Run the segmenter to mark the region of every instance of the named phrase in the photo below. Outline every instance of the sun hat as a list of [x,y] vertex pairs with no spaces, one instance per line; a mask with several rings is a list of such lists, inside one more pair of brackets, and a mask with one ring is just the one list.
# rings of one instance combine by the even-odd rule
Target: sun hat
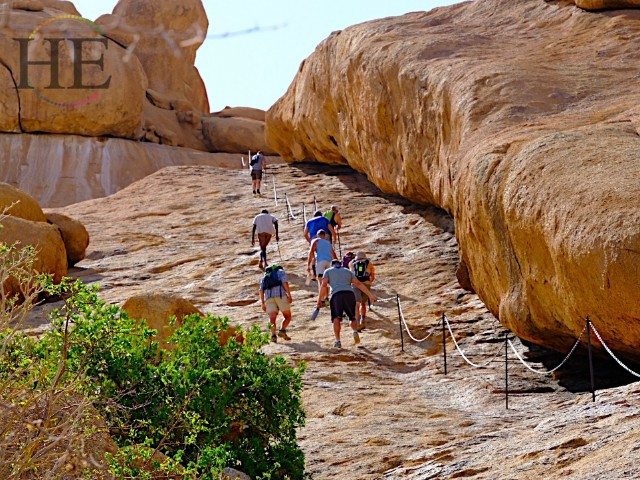
[[365,252],[361,251],[358,251],[356,254],[356,259],[365,259],[367,258]]

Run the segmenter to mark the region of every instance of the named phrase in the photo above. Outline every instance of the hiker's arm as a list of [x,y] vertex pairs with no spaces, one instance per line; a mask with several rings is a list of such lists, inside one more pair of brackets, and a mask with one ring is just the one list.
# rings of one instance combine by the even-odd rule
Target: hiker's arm
[[262,156],[262,167],[263,171],[266,171],[267,165],[267,160],[265,156],[263,154]]
[[261,288],[259,291],[260,297],[261,302],[262,310],[266,312],[266,305],[264,296],[264,292]]
[[370,282],[373,283],[375,279],[375,268],[372,263],[369,263],[369,270]]
[[337,235],[333,226],[332,225],[328,225],[330,226],[328,227],[331,233],[332,237],[331,236],[332,242],[333,243],[335,243],[337,240]]
[[310,242],[309,230],[307,226],[305,226],[304,231],[304,237],[307,241],[309,244]]
[[293,301],[290,289],[289,284],[288,282],[283,282],[283,287],[287,295],[288,302],[291,304]]
[[365,285],[357,279],[355,277],[352,281],[353,286],[354,285],[367,295],[370,299],[371,303],[375,303],[376,299],[375,297]]
[[334,259],[338,259],[338,257],[336,253],[334,247],[333,249],[333,245],[331,246],[331,250],[332,258]]
[[274,224],[276,235],[276,241],[279,241],[279,237],[278,222],[276,219],[274,222]]
[[327,278],[323,278],[322,281],[318,296],[317,307],[320,308],[322,307],[322,300],[326,297],[328,296],[328,291],[327,293],[329,279]]
[[311,245],[308,256],[307,268],[307,272],[311,271],[312,264],[314,259],[314,255],[317,242],[314,241]]
[[340,213],[336,213],[334,218],[337,225],[338,230],[340,230],[342,227],[342,219]]
[[256,226],[254,223],[253,226],[251,240],[251,245],[254,246],[255,244],[255,238]]

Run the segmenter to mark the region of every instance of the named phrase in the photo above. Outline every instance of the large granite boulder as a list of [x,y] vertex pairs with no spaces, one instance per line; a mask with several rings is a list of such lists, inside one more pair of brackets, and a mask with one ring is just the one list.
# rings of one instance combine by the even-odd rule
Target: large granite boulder
[[46,217],[37,201],[30,195],[6,183],[0,182],[0,213],[4,212],[5,214],[31,221],[42,222],[46,222]]
[[75,219],[63,214],[52,212],[47,212],[46,215],[47,222],[58,227],[64,243],[69,267],[73,266],[77,263],[85,258],[88,245],[90,240],[88,232],[82,223]]
[[[67,133],[91,136],[110,136],[137,138],[141,135],[142,111],[147,85],[146,76],[137,58],[131,57],[124,61],[126,51],[118,44],[102,36],[99,26],[82,20],[73,6],[67,2],[22,1],[18,2],[4,2],[3,27],[0,31],[0,82],[0,104],[6,104],[8,109],[0,114],[2,131],[11,132],[21,131],[30,132]],[[20,109],[15,109],[18,100]]]
[[631,41],[640,35],[640,22],[627,11],[586,12],[567,2],[482,0],[358,25],[332,34],[305,60],[287,93],[267,112],[267,142],[288,161],[318,160],[323,162],[348,164],[365,174],[384,191],[398,193],[414,201],[438,205],[454,215],[460,255],[472,287],[503,324],[525,339],[563,351],[570,347],[583,329],[587,314],[613,351],[640,359],[640,304],[636,299],[640,278],[640,187],[636,173],[640,158],[640,90],[636,89],[637,51]]
[[206,117],[202,119],[202,128],[205,141],[208,150],[214,152],[230,152],[245,153],[249,150],[254,151],[261,150],[267,155],[275,155],[276,153],[266,144],[265,135],[265,122],[251,118],[235,117]]

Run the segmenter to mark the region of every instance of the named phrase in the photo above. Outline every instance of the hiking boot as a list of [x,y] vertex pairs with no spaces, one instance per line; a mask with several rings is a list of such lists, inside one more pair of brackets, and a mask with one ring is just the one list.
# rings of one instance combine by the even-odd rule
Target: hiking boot
[[360,339],[359,335],[357,331],[354,331],[353,334],[354,344],[357,345],[360,343]]
[[278,336],[283,339],[287,341],[291,340],[291,339],[287,334],[285,329],[280,329],[278,333]]
[[334,348],[342,348],[341,343],[341,341],[340,340],[336,340],[334,343]]
[[271,337],[271,342],[273,343],[277,343],[277,338],[276,334],[272,334]]
[[260,197],[261,193],[259,188],[257,191],[257,195],[259,195]]
[[366,320],[364,320],[360,322],[357,327],[357,331],[360,332],[366,329]]

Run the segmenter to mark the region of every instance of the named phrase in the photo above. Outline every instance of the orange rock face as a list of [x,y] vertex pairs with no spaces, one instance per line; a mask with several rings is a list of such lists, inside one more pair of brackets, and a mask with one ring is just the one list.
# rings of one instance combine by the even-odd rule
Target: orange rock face
[[640,0],[574,0],[576,5],[577,6],[584,9],[589,10],[614,9],[615,8],[636,8],[640,7]]
[[638,358],[640,305],[637,301],[640,255],[640,187],[635,174],[639,159],[640,94],[636,86],[638,52],[633,39],[640,35],[640,11],[587,12],[569,4],[524,0],[516,2],[485,0],[370,22],[331,34],[302,65],[288,92],[267,112],[267,142],[288,161],[316,160],[328,163],[345,163],[366,174],[382,191],[398,193],[415,201],[438,205],[454,215],[461,260],[467,268],[469,281],[490,310],[508,328],[528,340],[560,350],[570,347],[582,330],[587,314],[613,349]]

